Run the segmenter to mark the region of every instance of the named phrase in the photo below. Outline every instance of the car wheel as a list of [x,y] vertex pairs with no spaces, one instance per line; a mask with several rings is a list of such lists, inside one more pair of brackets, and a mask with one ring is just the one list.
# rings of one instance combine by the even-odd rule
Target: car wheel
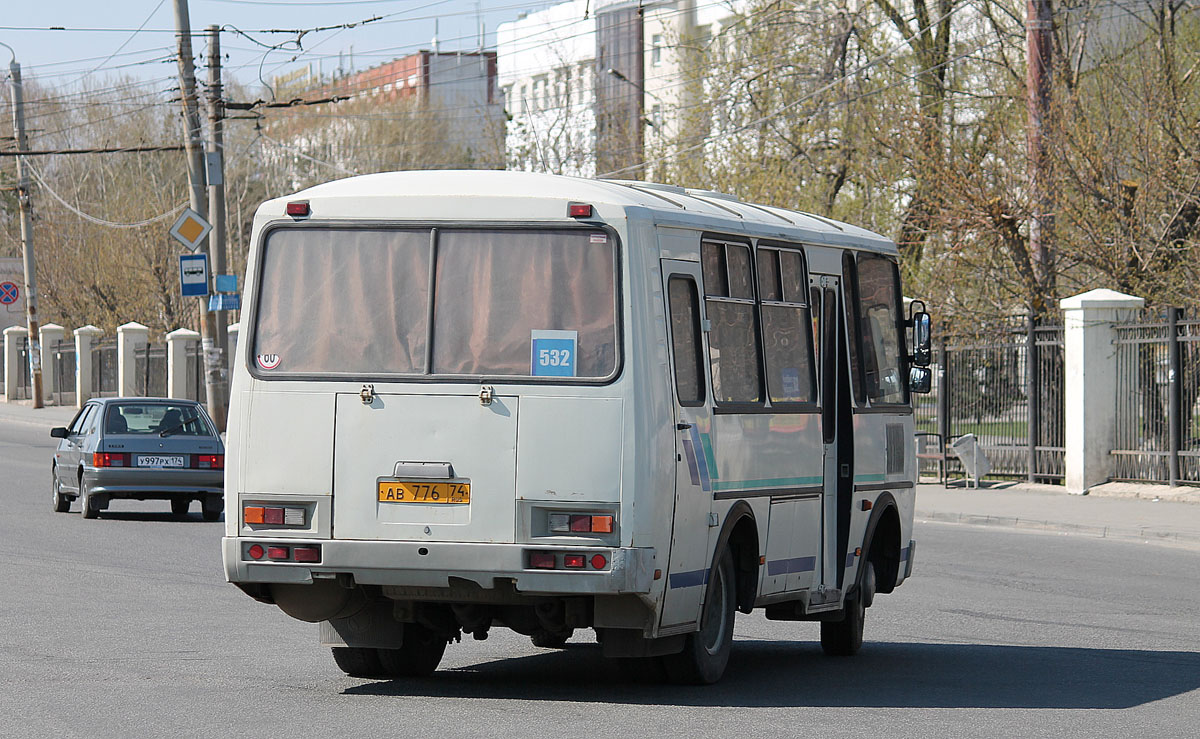
[[662,657],[667,676],[674,682],[692,684],[711,684],[720,679],[727,665],[731,652],[736,602],[733,560],[730,552],[726,549],[720,557],[709,579],[701,619],[700,630],[688,635],[682,652]]
[[60,513],[68,512],[70,507],[70,499],[66,497],[62,494],[61,487],[56,468],[52,468],[52,493],[53,511]]
[[332,647],[331,651],[336,664],[346,675],[358,678],[377,678],[385,676],[376,649],[351,647]]
[[191,501],[187,498],[172,498],[170,501],[172,513],[177,516],[182,516],[187,515]]
[[202,512],[203,520],[207,522],[214,522],[219,520],[224,508],[223,496],[210,496],[202,501]]
[[386,674],[392,677],[412,677],[427,676],[435,671],[444,653],[447,643],[446,639],[420,624],[406,623],[404,627],[403,641],[400,649],[376,649],[381,664]]
[[92,496],[87,481],[80,476],[80,488],[79,499],[81,508],[80,509],[83,518],[88,519],[93,519],[97,518],[99,511],[96,500]]
[[[864,594],[860,591],[853,600],[847,600],[844,609],[845,617],[839,621],[821,621],[821,645],[825,654],[831,656],[853,656],[860,650],[863,642],[864,625],[866,608]],[[874,581],[873,565],[867,561],[863,566],[870,569],[863,573],[863,583]]]

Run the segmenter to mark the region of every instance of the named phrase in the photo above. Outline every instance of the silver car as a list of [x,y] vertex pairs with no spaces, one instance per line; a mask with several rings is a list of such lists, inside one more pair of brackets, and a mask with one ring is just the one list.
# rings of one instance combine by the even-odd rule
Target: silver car
[[193,499],[201,501],[203,520],[216,521],[223,511],[224,447],[210,418],[201,405],[191,400],[151,398],[105,398],[88,401],[68,426],[51,429],[51,436],[61,440],[54,456],[52,490],[54,511],[67,513],[73,500],[79,499],[83,518],[94,518],[115,498],[170,501],[173,514],[185,515]]

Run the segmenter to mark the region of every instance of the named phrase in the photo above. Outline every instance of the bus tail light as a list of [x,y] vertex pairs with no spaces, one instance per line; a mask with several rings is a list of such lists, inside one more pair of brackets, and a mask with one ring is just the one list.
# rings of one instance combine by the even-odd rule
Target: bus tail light
[[277,526],[305,526],[307,521],[306,508],[295,506],[283,507],[279,506],[267,506],[249,505],[243,507],[243,523],[248,524],[259,524]]
[[270,560],[286,560],[290,558],[290,551],[288,547],[284,546],[269,546],[267,549],[267,555]]
[[585,567],[585,559],[584,555],[578,554],[566,554],[563,559],[564,567],[572,569],[580,569]]
[[610,514],[577,514],[551,513],[548,517],[548,528],[551,533],[614,533],[614,516]]
[[554,554],[549,552],[531,552],[529,555],[529,563],[531,568],[538,569],[554,569],[556,566],[556,559]]

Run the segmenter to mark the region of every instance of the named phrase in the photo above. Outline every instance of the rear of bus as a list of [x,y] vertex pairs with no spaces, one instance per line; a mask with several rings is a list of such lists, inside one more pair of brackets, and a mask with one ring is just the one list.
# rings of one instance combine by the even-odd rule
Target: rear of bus
[[[275,603],[293,618],[322,623],[322,642],[358,655],[353,649],[383,651],[406,644],[403,631],[421,630],[445,641],[464,631],[483,638],[491,624],[507,626],[551,644],[592,623],[597,595],[635,598],[652,588],[654,549],[633,547],[621,503],[626,393],[622,382],[621,249],[612,227],[570,219],[566,201],[541,206],[539,218],[516,222],[396,221],[397,215],[409,214],[402,198],[396,198],[392,218],[343,217],[338,200],[315,197],[294,206],[271,200],[259,210],[247,279],[248,309],[233,374],[223,548],[227,578],[262,602]],[[363,664],[351,661],[364,676],[379,667],[364,650]]]

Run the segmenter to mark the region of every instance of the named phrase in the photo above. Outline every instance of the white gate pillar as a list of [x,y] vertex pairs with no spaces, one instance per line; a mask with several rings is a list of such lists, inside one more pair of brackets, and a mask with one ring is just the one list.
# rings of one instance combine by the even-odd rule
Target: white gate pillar
[[28,336],[28,329],[22,326],[13,326],[3,330],[4,342],[4,375],[5,383],[4,392],[6,401],[12,401],[16,400],[17,385],[20,375],[19,351],[21,340]]
[[43,393],[44,401],[49,402],[52,398],[57,385],[57,365],[54,359],[55,344],[62,341],[65,331],[64,327],[56,324],[47,324],[40,327],[39,332],[40,338]]
[[1097,289],[1060,300],[1060,306],[1064,312],[1064,349],[1065,481],[1068,492],[1081,495],[1091,487],[1108,481],[1112,471],[1111,454],[1115,437],[1117,370],[1117,354],[1113,342],[1113,324],[1128,319],[1145,304],[1144,299],[1105,289]]
[[76,407],[81,408],[92,396],[92,345],[96,338],[103,335],[103,331],[92,325],[86,325],[74,330],[76,354],[76,376],[75,380],[76,394]]
[[118,327],[118,394],[122,396],[131,396],[138,395],[136,377],[136,352],[148,344],[149,328],[139,323],[131,322]]
[[199,333],[189,329],[181,328],[166,334],[167,350],[167,373],[168,379],[167,393],[168,397],[181,399],[188,398],[195,400],[189,393],[190,389],[187,382],[187,357],[188,349],[198,343],[201,337]]

